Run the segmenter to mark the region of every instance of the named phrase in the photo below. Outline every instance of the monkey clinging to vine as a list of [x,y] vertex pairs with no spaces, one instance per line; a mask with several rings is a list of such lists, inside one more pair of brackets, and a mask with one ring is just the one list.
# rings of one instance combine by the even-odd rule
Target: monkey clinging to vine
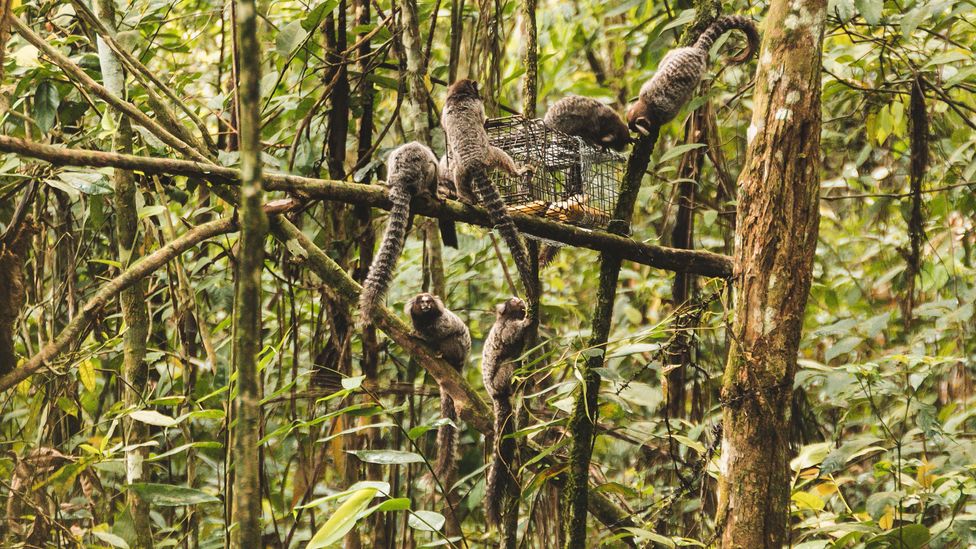
[[496,306],[496,319],[483,345],[482,372],[484,385],[493,403],[494,419],[494,446],[486,480],[486,514],[489,524],[499,524],[504,501],[515,491],[517,484],[513,468],[516,448],[515,440],[510,436],[515,430],[515,420],[512,401],[513,393],[512,377],[515,369],[515,360],[522,354],[528,327],[531,321],[524,301],[515,296]]

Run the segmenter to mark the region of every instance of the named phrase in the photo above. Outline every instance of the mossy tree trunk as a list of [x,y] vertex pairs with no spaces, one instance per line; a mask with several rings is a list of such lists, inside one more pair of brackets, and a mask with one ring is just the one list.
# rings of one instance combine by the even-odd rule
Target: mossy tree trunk
[[[148,370],[145,360],[149,323],[145,295],[144,282],[140,281],[120,293],[120,303],[125,329],[123,338],[122,397],[126,407],[141,407],[145,399],[141,392],[146,386]],[[117,241],[120,263],[127,267],[142,256],[138,243],[139,229],[136,201],[137,190],[132,170],[115,169],[113,174]],[[142,445],[148,437],[148,425],[125,416],[123,420],[123,431],[128,449],[125,453],[126,480],[129,484],[146,481],[144,462],[148,449]],[[153,546],[148,503],[134,490],[126,490],[126,506],[131,516],[136,538],[136,547],[144,548]],[[98,38],[97,45],[104,86],[112,93],[125,98],[124,74],[120,61],[104,40]],[[111,113],[118,123],[114,138],[114,149],[125,154],[132,154],[133,131],[129,120],[113,108]],[[114,4],[111,0],[98,0],[97,15],[109,33],[116,30]]]
[[235,481],[232,520],[236,525],[232,538],[232,547],[261,547],[261,506],[259,438],[261,420],[258,369],[258,354],[261,348],[261,278],[264,255],[264,242],[268,227],[268,220],[262,208],[260,145],[260,49],[257,37],[257,16],[255,2],[251,0],[238,0],[237,14],[240,60],[240,152],[242,176],[239,215],[241,228],[234,308],[233,364],[238,376],[234,413],[236,424],[234,432]]
[[739,197],[735,240],[736,294],[730,352],[723,383],[723,435],[717,523],[724,548],[778,548],[787,543],[790,478],[788,468],[788,416],[804,311],[811,283],[812,264],[817,242],[819,216],[818,205],[821,118],[820,95],[821,50],[826,4],[823,0],[773,0],[766,20],[754,95],[754,109],[745,166],[739,178]]

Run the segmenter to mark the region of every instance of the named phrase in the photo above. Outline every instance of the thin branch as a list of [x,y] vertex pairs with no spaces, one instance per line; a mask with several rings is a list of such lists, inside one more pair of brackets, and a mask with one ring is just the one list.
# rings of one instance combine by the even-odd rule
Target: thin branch
[[10,15],[11,24],[27,41],[40,50],[68,75],[70,75],[86,88],[93,92],[105,101],[131,118],[137,123],[150,131],[168,145],[189,157],[202,161],[207,161],[206,157],[182,140],[175,136],[129,102],[123,100],[95,81],[85,73],[83,69],[62,54],[29,28],[25,23],[18,18]]

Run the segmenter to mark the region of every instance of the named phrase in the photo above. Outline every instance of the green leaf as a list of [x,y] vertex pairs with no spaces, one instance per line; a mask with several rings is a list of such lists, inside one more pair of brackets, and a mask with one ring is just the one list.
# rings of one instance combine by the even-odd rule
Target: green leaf
[[188,443],[178,446],[160,454],[154,455],[145,459],[145,462],[149,463],[162,460],[170,456],[181,453],[191,448],[197,448],[218,449],[223,447],[222,443],[214,441],[197,441],[199,442]]
[[362,462],[386,465],[394,465],[424,462],[424,458],[417,453],[404,451],[392,450],[361,450],[359,451],[348,452],[356,455]]
[[97,388],[97,383],[93,359],[89,358],[80,363],[78,367],[78,377],[87,391],[95,391]]
[[439,513],[425,510],[419,510],[411,513],[408,519],[408,525],[412,528],[422,531],[426,531],[430,532],[439,531],[443,528],[445,521],[445,517]]
[[929,530],[925,525],[919,524],[909,524],[893,530],[889,533],[892,540],[897,540],[901,542],[901,547],[909,549],[919,549],[926,545],[931,537]]
[[353,528],[360,517],[360,513],[366,509],[377,493],[376,488],[367,488],[354,493],[338,507],[326,522],[315,534],[307,545],[305,549],[317,549],[326,547],[339,541]]
[[38,127],[43,133],[47,133],[53,127],[57,114],[57,110],[61,100],[59,93],[56,87],[48,81],[43,81],[38,85],[34,95],[34,106],[33,115]]
[[[75,191],[88,195],[104,195],[113,194],[114,191],[104,174],[97,172],[87,172],[69,171],[65,170],[56,176],[63,183]],[[75,192],[67,191],[73,196],[78,195]],[[63,190],[66,190],[62,187],[57,187]]]
[[208,503],[219,503],[220,499],[200,490],[182,486],[152,483],[135,483],[127,486],[127,488],[136,492],[139,496],[156,506],[167,507],[193,505]]
[[124,539],[117,535],[109,532],[94,530],[90,531],[92,535],[101,541],[109,544],[109,545],[123,549],[129,549],[129,545]]
[[854,3],[860,13],[869,25],[877,25],[881,20],[883,4],[883,0],[854,0]]
[[819,511],[823,509],[826,503],[819,497],[806,491],[798,491],[792,494],[791,499],[796,505],[798,509]]
[[679,145],[669,149],[664,153],[661,156],[658,161],[658,164],[662,164],[671,159],[676,158],[692,150],[706,147],[706,144],[702,143],[693,143],[687,144]]
[[318,27],[325,15],[335,10],[339,3],[339,0],[328,0],[318,4],[310,11],[308,16],[301,23],[304,30],[309,31],[309,32]]
[[825,442],[821,442],[808,445],[801,448],[799,455],[791,461],[790,466],[793,471],[801,471],[808,468],[820,465],[824,459],[828,454],[830,450],[830,443]]
[[281,27],[276,37],[276,51],[281,57],[288,58],[294,50],[302,44],[308,36],[308,32],[304,29],[301,21],[293,21]]
[[855,14],[854,0],[830,0],[828,8],[828,11],[837,15],[837,16],[842,22],[846,22],[853,18]]
[[829,363],[833,359],[851,352],[855,347],[861,343],[863,339],[861,337],[851,336],[841,340],[826,350],[824,357],[825,361]]
[[379,505],[378,510],[381,511],[395,511],[410,510],[410,498],[394,498],[385,501]]

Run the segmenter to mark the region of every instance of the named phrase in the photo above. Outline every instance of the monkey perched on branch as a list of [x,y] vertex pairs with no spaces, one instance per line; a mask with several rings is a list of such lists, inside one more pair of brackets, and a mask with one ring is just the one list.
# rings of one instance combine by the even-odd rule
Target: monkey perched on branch
[[437,196],[438,178],[438,159],[428,147],[418,142],[411,142],[399,147],[390,153],[387,162],[387,195],[392,204],[383,238],[376,258],[371,265],[360,296],[360,317],[363,324],[369,324],[372,313],[376,306],[384,297],[392,280],[397,262],[402,252],[410,220],[410,205],[412,197],[422,194]]
[[484,206],[488,211],[491,220],[506,242],[521,277],[527,293],[533,292],[532,273],[526,249],[498,191],[488,178],[489,170],[502,169],[520,177],[532,171],[531,167],[518,167],[509,155],[500,149],[490,145],[484,125],[486,119],[483,102],[479,94],[477,82],[465,79],[456,82],[449,88],[441,120],[446,135],[450,164],[458,194],[463,200]]
[[[416,335],[436,349],[447,362],[460,372],[471,349],[471,339],[469,330],[461,318],[446,308],[440,298],[429,293],[420,293],[406,303],[405,312],[410,319]],[[453,425],[443,425],[438,429],[437,438],[438,455],[434,467],[434,472],[440,479],[453,479],[457,464],[456,458],[458,437],[456,429]],[[453,401],[444,388],[440,386],[440,406],[442,416],[456,423],[457,416]]]

